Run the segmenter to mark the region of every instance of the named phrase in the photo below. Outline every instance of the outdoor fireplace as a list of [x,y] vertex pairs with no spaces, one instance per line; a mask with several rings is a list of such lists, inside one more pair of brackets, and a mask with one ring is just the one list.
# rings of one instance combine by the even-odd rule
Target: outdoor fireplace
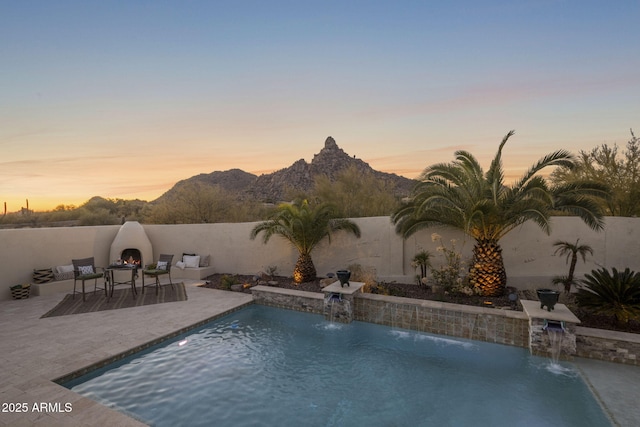
[[119,259],[128,262],[130,258],[140,266],[154,262],[152,246],[150,241],[144,229],[140,223],[136,221],[126,221],[120,228],[111,246],[109,263],[111,263]]
[[128,248],[123,250],[120,258],[125,264],[134,264],[140,266],[142,261],[141,253],[138,249],[132,248]]

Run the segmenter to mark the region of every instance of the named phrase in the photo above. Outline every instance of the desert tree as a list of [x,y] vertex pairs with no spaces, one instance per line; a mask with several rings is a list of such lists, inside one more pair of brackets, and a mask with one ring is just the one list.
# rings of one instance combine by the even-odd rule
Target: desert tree
[[199,182],[189,182],[175,187],[170,193],[166,194],[157,201],[150,203],[143,212],[144,222],[151,223],[174,224],[203,223],[236,222],[257,220],[265,209],[257,202],[237,200],[232,194],[218,186]]
[[335,205],[340,217],[349,218],[388,215],[398,208],[399,204],[398,198],[394,196],[394,186],[378,178],[372,173],[368,171],[363,171],[354,166],[350,166],[337,174],[334,180],[325,175],[318,176],[315,180],[311,198]]
[[604,144],[594,148],[590,151],[580,151],[572,168],[563,167],[556,169],[550,176],[551,181],[556,184],[568,183],[587,180],[600,182],[608,187],[610,191],[610,197],[601,200],[606,215],[615,216],[640,216],[640,141],[634,134],[631,129],[631,139],[627,142],[625,151],[620,152],[617,144],[612,145]]

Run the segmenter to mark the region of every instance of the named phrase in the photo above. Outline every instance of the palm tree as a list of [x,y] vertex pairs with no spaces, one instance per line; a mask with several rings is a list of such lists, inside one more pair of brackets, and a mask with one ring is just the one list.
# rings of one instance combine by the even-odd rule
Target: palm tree
[[553,281],[556,284],[563,284],[565,288],[565,293],[569,294],[571,290],[571,286],[574,282],[574,274],[579,254],[585,263],[587,254],[593,255],[593,249],[588,245],[579,245],[579,239],[577,239],[575,244],[565,241],[557,241],[552,245],[556,248],[554,255],[567,256],[567,262],[570,262],[570,267],[568,275],[554,278]]
[[549,187],[545,179],[537,174],[543,169],[552,166],[573,167],[573,156],[565,150],[559,150],[547,155],[534,164],[514,185],[505,185],[502,163],[502,150],[507,141],[515,132],[511,131],[503,139],[489,168],[485,173],[474,156],[465,150],[456,151],[454,162],[436,164],[426,168],[414,190],[412,198],[392,215],[392,220],[396,225],[396,232],[406,238],[420,230],[439,225],[449,226],[462,230],[476,241],[469,271],[469,282],[485,296],[501,295],[506,285],[506,274],[499,240],[509,232],[531,219],[546,233],[550,233],[550,217],[553,212],[564,212],[581,217],[591,229],[600,230],[603,226],[602,211],[594,199],[606,196],[606,188],[598,183],[579,181]]
[[283,237],[299,250],[299,256],[294,269],[293,276],[295,282],[300,283],[315,280],[316,276],[316,270],[311,257],[311,252],[320,242],[326,238],[330,240],[333,233],[343,230],[351,233],[360,238],[360,230],[357,224],[347,219],[336,218],[334,205],[324,203],[311,206],[306,199],[289,204],[284,203],[280,205],[270,219],[255,226],[251,232],[251,239],[255,239],[259,233],[264,232],[262,241],[266,244],[272,236],[278,235]]

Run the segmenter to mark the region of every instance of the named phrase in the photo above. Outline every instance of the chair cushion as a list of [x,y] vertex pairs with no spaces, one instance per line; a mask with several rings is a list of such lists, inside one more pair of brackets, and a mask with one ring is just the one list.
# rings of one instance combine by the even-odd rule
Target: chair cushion
[[103,277],[103,274],[101,273],[94,273],[90,274],[82,274],[78,276],[78,279],[86,280],[89,279],[95,279]]
[[158,275],[167,274],[170,272],[167,270],[149,269],[151,270],[145,270],[142,272],[146,275],[150,275],[153,276]]

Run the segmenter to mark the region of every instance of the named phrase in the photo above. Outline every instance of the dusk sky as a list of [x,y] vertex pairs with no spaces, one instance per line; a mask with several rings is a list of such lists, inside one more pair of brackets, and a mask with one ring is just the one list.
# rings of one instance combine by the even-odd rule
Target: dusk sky
[[486,169],[502,137],[511,129],[517,130],[506,147],[504,161],[510,176],[517,176],[545,154],[563,147],[575,153],[606,143],[623,147],[630,138],[630,127],[640,135],[640,1],[535,0],[527,1],[301,1],[126,1],[0,0],[0,202],[6,202],[10,212],[19,210],[28,198],[31,210],[49,210],[60,204],[79,205],[93,197],[154,200],[178,181],[202,173],[238,168],[255,174],[270,173],[303,158],[309,163],[330,135],[344,151],[369,163],[375,169],[415,178],[429,164],[452,160],[455,149],[470,150]]

